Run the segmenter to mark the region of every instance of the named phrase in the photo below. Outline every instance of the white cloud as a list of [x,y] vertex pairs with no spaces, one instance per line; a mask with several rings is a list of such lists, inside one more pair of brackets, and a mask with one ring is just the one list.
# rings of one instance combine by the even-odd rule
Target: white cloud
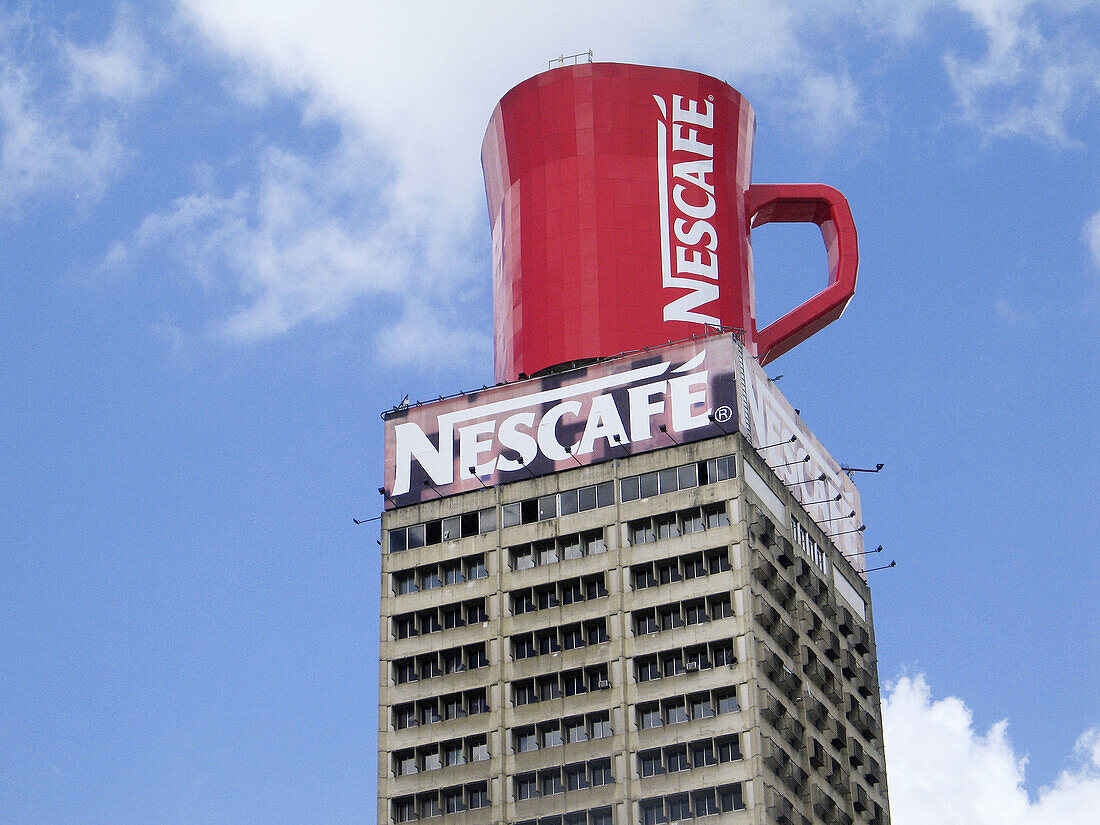
[[994,137],[1017,135],[1057,145],[1077,145],[1070,131],[1071,120],[1083,117],[1100,92],[1096,79],[1100,66],[1100,45],[1086,33],[1095,28],[1097,7],[1063,0],[953,0],[952,5],[968,18],[984,39],[984,52],[976,56],[964,56],[954,49],[944,53],[944,66],[953,87],[963,118]]
[[0,216],[15,214],[29,200],[46,194],[97,200],[130,158],[119,134],[119,112],[101,105],[105,102],[129,102],[152,91],[164,73],[159,62],[152,58],[124,8],[118,15],[111,33],[103,44],[78,45],[60,36],[41,20],[26,13],[0,12]]
[[974,730],[972,714],[963,701],[954,697],[934,700],[924,677],[902,678],[888,690],[883,703],[883,719],[892,823],[896,825],[1092,825],[1100,808],[1100,729],[1090,729],[1079,738],[1071,766],[1064,769],[1052,783],[1030,798],[1024,786],[1026,757],[1015,751],[1007,735],[1007,722],[997,722],[985,734]]
[[1083,230],[1084,240],[1090,251],[1094,265],[1100,270],[1100,210],[1085,223]]
[[[436,338],[463,352],[488,350],[485,333],[474,333],[454,321],[453,296],[484,295],[489,281],[485,258],[489,235],[478,157],[483,131],[496,101],[514,84],[546,68],[548,57],[593,48],[598,59],[687,65],[777,92],[813,135],[839,136],[859,118],[858,90],[848,78],[813,64],[797,38],[798,17],[789,4],[748,0],[734,17],[721,6],[678,7],[659,2],[617,3],[565,2],[541,6],[500,2],[470,4],[409,2],[393,8],[347,0],[318,5],[286,0],[257,4],[240,0],[178,0],[185,17],[237,63],[241,101],[264,102],[263,86],[302,100],[308,118],[330,120],[340,127],[345,153],[376,158],[374,165],[299,161],[303,169],[291,186],[276,185],[280,173],[268,163],[259,182],[227,199],[177,202],[175,211],[204,206],[218,209],[217,246],[204,244],[181,216],[179,227],[193,271],[212,269],[216,260],[228,266],[243,304],[222,327],[239,338],[261,338],[311,319],[333,317],[367,294],[394,295],[401,317],[380,340],[404,342],[385,350],[391,355],[421,353],[428,362],[439,349],[417,349],[426,323]],[[374,198],[376,210],[351,227],[342,213],[353,200]],[[264,192],[278,193],[284,202],[276,209],[263,209]],[[473,319],[474,329],[488,329],[487,304]],[[172,211],[152,218],[152,226],[178,219]],[[338,176],[342,198],[328,197]],[[310,182],[310,169],[327,180]]]
[[89,125],[77,124],[67,121],[65,114],[43,103],[37,86],[26,69],[14,64],[6,55],[0,54],[0,217],[17,211],[27,199],[47,191],[64,193],[72,197],[99,198],[124,160],[125,154],[114,124],[106,120]]
[[119,8],[111,33],[104,43],[82,46],[72,43],[63,44],[62,49],[70,65],[74,91],[77,95],[94,94],[129,102],[147,96],[157,89],[165,79],[166,71],[163,63],[152,56],[145,41],[136,30],[129,7],[124,5]]

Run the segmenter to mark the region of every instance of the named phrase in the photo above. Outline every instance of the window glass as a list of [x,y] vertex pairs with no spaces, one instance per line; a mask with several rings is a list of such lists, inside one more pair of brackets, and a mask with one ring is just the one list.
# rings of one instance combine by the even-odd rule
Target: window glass
[[410,549],[424,546],[425,542],[425,524],[411,525],[407,530],[408,537],[407,544]]
[[[594,809],[589,811],[588,825],[613,825],[613,818],[612,809],[608,807],[606,808]],[[577,825],[583,825],[583,820],[577,819]],[[567,823],[567,825],[572,825],[572,823]]]
[[684,793],[671,795],[668,799],[669,822],[677,822],[692,818],[688,794]]
[[608,711],[591,715],[591,739],[607,738],[613,734]]
[[497,528],[496,507],[490,507],[478,511],[478,531],[482,534],[496,530]]
[[737,736],[729,736],[718,741],[718,760],[722,762],[728,762],[740,759],[741,755],[739,744],[739,740]]
[[537,501],[538,511],[538,520],[548,520],[557,517],[557,498],[556,494],[539,497]]
[[587,741],[588,737],[585,723],[583,717],[576,717],[571,719],[566,719],[566,736],[569,743],[573,743]]
[[556,747],[564,744],[564,740],[560,725],[556,720],[542,728],[543,747]]
[[459,516],[454,516],[443,519],[442,526],[443,540],[445,541],[458,539],[462,536],[461,527],[462,518]]
[[479,784],[470,786],[468,795],[469,799],[468,807],[474,809],[488,807],[490,803],[486,784],[480,782]]
[[596,506],[599,507],[609,506],[614,504],[614,483],[609,481],[596,485]]
[[658,494],[658,473],[649,473],[639,476],[640,495],[642,499],[648,497]]
[[698,486],[698,469],[696,464],[690,464],[681,466],[677,468],[677,483],[678,489],[685,489]]
[[658,727],[662,725],[662,721],[659,706],[656,702],[637,705],[638,725],[640,729],[648,729]]
[[406,548],[406,528],[400,528],[389,531],[389,553],[403,552]]
[[638,477],[632,477],[621,480],[620,485],[620,494],[623,502],[627,502],[636,500],[640,498],[640,489]]
[[613,778],[611,772],[611,766],[610,759],[598,759],[589,763],[589,774],[592,787],[613,783]]
[[688,719],[684,697],[673,697],[663,702],[665,713],[665,718],[669,724],[675,724],[687,721]]
[[660,825],[668,821],[664,813],[663,800],[659,798],[657,799],[644,800],[640,803],[641,825]]
[[564,792],[564,787],[560,769],[551,769],[549,770],[541,771],[539,775],[540,791],[543,796]]
[[667,468],[658,472],[659,482],[659,489],[662,494],[674,492],[678,489],[677,482],[677,472],[676,468]]
[[570,491],[562,492],[559,496],[560,513],[562,516],[572,514],[578,512],[578,490],[572,490]]
[[466,561],[466,578],[469,580],[479,579],[487,576],[487,570],[483,556],[470,557]]
[[607,548],[603,531],[598,529],[587,531],[581,535],[582,542],[584,543],[585,551],[588,555],[598,554],[606,552]]
[[452,788],[444,789],[442,793],[444,813],[456,813],[465,810],[465,806],[461,787],[457,788]]
[[504,504],[502,507],[502,522],[504,528],[515,526],[521,524],[521,506],[519,502],[515,503]]
[[714,715],[713,709],[709,694],[697,694],[689,697],[690,715],[692,719],[708,718]]
[[716,814],[719,812],[717,801],[714,789],[705,789],[696,791],[691,794],[692,804],[695,816],[699,817]]
[[440,543],[442,539],[442,524],[440,520],[434,520],[424,525],[425,531],[425,545],[432,545]]
[[660,774],[664,772],[662,762],[660,749],[655,749],[640,752],[638,756],[639,768],[639,772],[642,777],[648,777]]
[[715,696],[717,704],[717,710],[720,714],[724,713],[735,712],[739,710],[739,706],[736,695],[734,690],[720,692],[716,691]]
[[573,791],[583,789],[588,787],[588,779],[584,764],[566,766],[563,771],[566,791]]
[[737,810],[743,810],[745,807],[742,794],[742,787],[740,783],[732,785],[722,786],[718,788],[718,796],[719,806],[723,812],[727,812]]
[[697,768],[713,765],[717,763],[712,742],[708,740],[705,741],[692,743],[689,749],[692,767]]
[[596,508],[596,490],[594,486],[589,486],[578,489],[579,511],[587,511]]

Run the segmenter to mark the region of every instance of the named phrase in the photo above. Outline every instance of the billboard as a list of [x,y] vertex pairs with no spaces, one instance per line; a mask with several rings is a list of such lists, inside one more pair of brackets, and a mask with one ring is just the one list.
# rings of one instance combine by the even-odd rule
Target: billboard
[[851,556],[850,560],[857,571],[864,568],[864,546],[863,533],[856,531],[863,525],[859,493],[849,476],[825,449],[754,359],[745,357],[743,375],[746,389],[741,416],[741,430],[809,514],[831,538],[842,554]]
[[737,401],[742,349],[732,335],[715,335],[633,354],[552,375],[507,384],[431,403],[395,410],[385,415],[385,485],[387,509],[434,498],[628,455],[730,433],[738,428]]

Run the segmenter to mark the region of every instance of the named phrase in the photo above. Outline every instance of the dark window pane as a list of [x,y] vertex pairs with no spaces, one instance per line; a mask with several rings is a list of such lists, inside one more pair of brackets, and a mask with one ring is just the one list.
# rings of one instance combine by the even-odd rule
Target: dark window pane
[[601,483],[596,486],[596,507],[611,506],[614,502],[614,483],[609,481]]
[[633,501],[639,499],[640,495],[639,479],[636,476],[631,478],[623,479],[620,483],[620,494],[623,502]]
[[406,528],[400,528],[389,531],[389,552],[394,553],[406,550]]
[[560,514],[564,516],[578,512],[578,491],[572,490],[561,493],[559,497],[560,501]]

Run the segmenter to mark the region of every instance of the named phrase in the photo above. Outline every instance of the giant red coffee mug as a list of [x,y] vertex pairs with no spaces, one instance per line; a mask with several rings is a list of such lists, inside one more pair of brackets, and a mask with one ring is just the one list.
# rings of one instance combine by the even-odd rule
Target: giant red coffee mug
[[[839,317],[854,292],[858,259],[856,232],[847,202],[837,190],[821,184],[750,184],[755,117],[749,102],[727,84],[709,76],[681,70],[607,63],[593,63],[554,69],[531,78],[509,91],[494,110],[483,142],[482,157],[493,238],[495,367],[497,381],[508,381],[564,363],[636,350],[723,329],[739,329],[749,350],[766,364]],[[750,229],[768,222],[814,222],[820,227],[827,251],[828,287],[762,330],[756,329]]]

